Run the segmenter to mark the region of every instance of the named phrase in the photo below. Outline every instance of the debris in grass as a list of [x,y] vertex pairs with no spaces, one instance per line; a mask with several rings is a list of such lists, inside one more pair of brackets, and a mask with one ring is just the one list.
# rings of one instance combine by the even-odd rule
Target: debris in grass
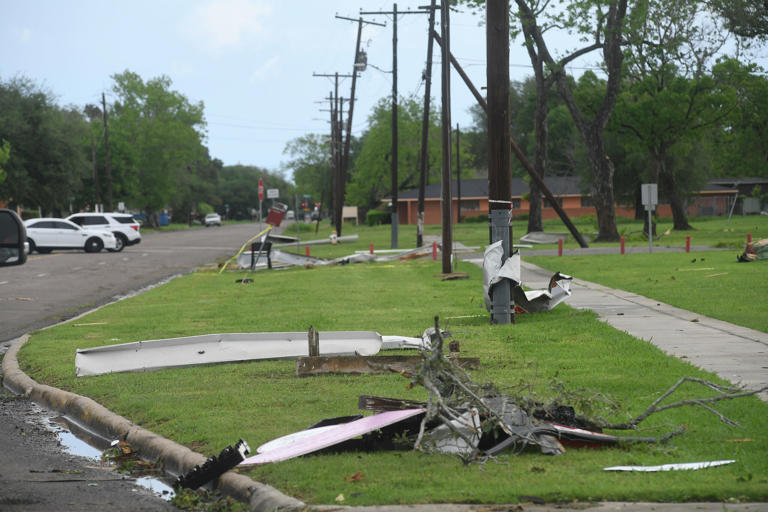
[[[346,374],[378,374],[397,373],[413,375],[418,372],[421,361],[420,356],[363,356],[354,355],[350,356],[331,356],[299,357],[296,362],[296,375],[302,377],[331,374],[335,373]],[[468,369],[479,369],[479,358],[460,358],[457,363],[462,367]]]
[[744,251],[742,254],[737,256],[737,261],[742,262],[750,262],[760,260],[768,260],[768,238],[755,242],[751,242],[747,243]]
[[[259,447],[258,454],[243,461],[242,465],[265,464],[321,451],[370,450],[402,449],[409,446],[427,453],[455,454],[466,463],[484,461],[506,451],[519,452],[529,446],[535,446],[544,454],[558,455],[565,452],[565,447],[596,447],[638,443],[663,443],[685,432],[686,426],[672,427],[658,438],[607,434],[604,430],[638,430],[640,424],[650,416],[666,410],[687,406],[698,406],[712,413],[731,426],[740,426],[711,406],[716,402],[749,396],[768,390],[768,386],[753,391],[722,386],[698,378],[684,377],[662,394],[640,414],[624,423],[612,423],[598,416],[596,404],[615,412],[615,404],[603,395],[582,390],[569,390],[561,382],[552,386],[558,397],[546,402],[540,401],[527,385],[512,393],[499,391],[495,384],[476,384],[456,359],[443,355],[444,338],[451,335],[440,329],[436,316],[434,328],[424,332],[429,338],[420,351],[421,364],[417,371],[405,375],[411,379],[410,387],[421,385],[430,393],[427,402],[363,395],[358,398],[358,408],[376,413],[367,417],[344,417],[325,420],[302,431],[284,436]],[[684,383],[698,384],[714,391],[715,395],[663,404]],[[568,401],[587,412],[579,413]],[[716,461],[702,464],[714,465],[726,462]]]
[[[699,406],[719,417],[725,423],[734,426],[739,425],[713,408],[709,404],[756,394],[768,390],[768,386],[752,391],[722,386],[698,378],[683,377],[656,400],[641,414],[626,423],[611,423],[598,417],[584,416],[556,401],[545,404],[536,401],[535,397],[518,392],[514,395],[500,393],[493,384],[480,385],[473,382],[468,373],[449,359],[442,356],[443,340],[436,316],[431,349],[422,351],[423,362],[421,371],[410,383],[422,385],[430,394],[418,436],[413,446],[421,450],[430,436],[430,424],[437,421],[447,426],[468,445],[472,445],[472,436],[451,425],[466,411],[474,408],[478,410],[481,424],[477,431],[496,435],[496,444],[489,447],[481,442],[472,450],[458,455],[467,463],[498,453],[507,448],[521,449],[529,445],[536,445],[545,453],[564,453],[559,441],[571,441],[590,446],[628,442],[664,442],[686,431],[684,426],[677,427],[658,438],[615,436],[604,434],[603,430],[636,430],[640,424],[651,415],[665,410],[686,406]],[[662,405],[663,401],[685,383],[696,383],[715,391],[715,396],[690,399]]]
[[573,277],[557,272],[551,277],[547,290],[539,290],[525,291],[521,280],[520,261],[519,251],[514,253],[502,263],[503,255],[503,249],[499,240],[486,248],[483,261],[483,285],[486,311],[491,311],[492,298],[494,289],[498,284],[505,280],[510,281],[511,291],[511,304],[517,313],[549,311],[572,294],[570,287]]
[[354,474],[350,476],[346,477],[344,477],[344,480],[348,482],[356,482],[363,479],[364,475],[359,471]]
[[191,470],[177,478],[174,487],[178,487],[190,489],[196,489],[215,479],[236,466],[244,460],[246,456],[250,453],[250,449],[247,443],[241,439],[233,446],[230,445],[220,452],[219,456],[211,456],[201,465],[194,466]]
[[718,460],[716,461],[699,462],[689,463],[675,463],[650,466],[616,466],[604,468],[605,471],[641,472],[660,472],[684,470],[697,470],[729,464],[736,462],[735,460]]
[[[75,361],[77,377],[101,375],[105,373],[150,371],[168,368],[251,360],[276,359],[294,359],[308,355],[307,332],[258,332],[254,333],[224,333],[141,341],[80,349],[76,350]],[[415,348],[422,347],[430,337],[424,333],[421,338],[400,336],[383,336],[373,331],[321,331],[319,335],[319,355],[374,355],[381,350]]]

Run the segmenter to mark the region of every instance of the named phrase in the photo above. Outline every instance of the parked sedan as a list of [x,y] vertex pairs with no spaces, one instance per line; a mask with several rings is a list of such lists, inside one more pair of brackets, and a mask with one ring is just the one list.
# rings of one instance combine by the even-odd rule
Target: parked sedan
[[105,230],[85,230],[69,220],[56,218],[38,218],[25,221],[30,254],[34,251],[44,254],[56,249],[81,249],[91,253],[100,252],[103,248],[115,250],[117,246],[115,237],[111,231]]
[[222,220],[218,213],[210,213],[205,216],[204,220],[204,224],[206,227],[213,226],[221,226]]

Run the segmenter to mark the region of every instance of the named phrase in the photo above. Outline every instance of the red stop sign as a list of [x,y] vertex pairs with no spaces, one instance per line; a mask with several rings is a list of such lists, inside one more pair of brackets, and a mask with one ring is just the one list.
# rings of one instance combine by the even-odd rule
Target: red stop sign
[[258,185],[258,196],[260,201],[263,200],[264,194],[264,188],[263,181],[264,180],[260,179]]

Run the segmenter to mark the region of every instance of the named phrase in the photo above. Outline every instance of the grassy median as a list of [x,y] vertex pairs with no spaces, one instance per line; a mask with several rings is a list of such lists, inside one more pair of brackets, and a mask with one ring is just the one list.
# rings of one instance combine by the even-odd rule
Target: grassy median
[[[383,334],[418,336],[439,316],[440,324],[460,340],[462,356],[481,358],[480,369],[471,373],[476,382],[489,382],[541,398],[558,396],[587,413],[608,415],[612,421],[623,421],[639,413],[682,376],[721,380],[597,320],[593,313],[576,311],[564,304],[547,313],[518,316],[515,325],[491,326],[483,306],[481,269],[465,262],[461,268],[469,279],[442,281],[440,263],[430,259],[267,271],[257,273],[200,271],[99,310],[70,323],[36,333],[19,354],[23,369],[39,382],[86,395],[144,427],[210,456],[243,437],[254,449],[266,440],[308,427],[320,419],[357,413],[357,396],[367,394],[423,400],[426,392],[399,375],[296,377],[293,361],[263,361],[75,378],[75,349],[141,340],[223,332],[305,331],[310,325],[319,330],[373,330]],[[242,471],[310,504],[333,504],[341,494],[345,505],[460,502],[465,503],[505,503],[540,499],[550,502],[615,500],[650,501],[768,500],[768,405],[753,397],[716,405],[717,410],[742,424],[740,428],[730,427],[702,408],[674,409],[648,418],[641,435],[658,436],[678,425],[687,425],[687,433],[663,445],[641,445],[604,449],[572,448],[560,457],[545,456],[532,449],[518,455],[504,454],[487,463],[466,465],[453,456],[401,451],[308,456]],[[606,466],[701,461],[736,458],[736,464],[699,471],[625,474],[602,471]],[[707,390],[685,385],[675,399],[708,396]],[[245,286],[234,281],[248,276],[255,281]],[[355,244],[367,248],[369,240],[362,238]]]

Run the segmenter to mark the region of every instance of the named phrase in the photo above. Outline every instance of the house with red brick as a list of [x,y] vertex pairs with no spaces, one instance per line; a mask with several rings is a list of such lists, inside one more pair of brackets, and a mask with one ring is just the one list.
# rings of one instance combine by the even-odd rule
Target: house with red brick
[[[687,211],[689,216],[708,215],[728,215],[739,190],[730,183],[721,183],[710,181],[688,201]],[[594,205],[589,194],[582,191],[579,177],[546,177],[544,182],[567,215],[572,218],[595,213]],[[459,205],[462,217],[473,217],[488,213],[488,179],[461,179],[460,199],[456,179],[452,183],[452,214],[454,219],[458,218]],[[425,187],[424,210],[425,224],[440,224],[442,216],[441,209],[441,183],[433,183]],[[398,219],[400,224],[416,224],[418,216],[418,189],[398,192]],[[511,196],[513,215],[529,214],[530,203],[524,198],[529,196],[529,185],[521,178],[512,178]],[[617,216],[631,218],[635,216],[634,204],[617,204],[615,208]],[[557,218],[557,213],[544,198],[542,213],[543,219]],[[657,211],[661,217],[671,217],[672,213],[669,204],[659,204]],[[386,204],[391,202],[391,198],[385,198],[381,201]],[[767,186],[768,180],[762,180]]]

